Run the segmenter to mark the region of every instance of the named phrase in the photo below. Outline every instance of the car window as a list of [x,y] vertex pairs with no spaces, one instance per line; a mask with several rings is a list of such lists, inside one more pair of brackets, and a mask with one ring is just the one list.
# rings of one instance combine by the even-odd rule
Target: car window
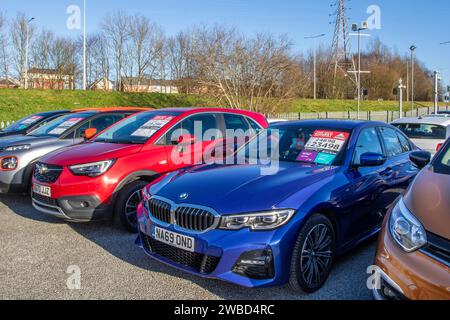
[[131,144],[145,144],[149,139],[162,130],[175,118],[181,115],[181,112],[154,111],[150,111],[148,112],[140,113],[131,116],[117,124],[109,128],[95,139],[95,142]]
[[35,125],[35,127],[29,130],[35,130],[43,126],[47,125],[47,124],[61,116],[62,115],[57,115],[46,119]]
[[394,129],[389,128],[385,127],[381,127],[380,129],[382,138],[383,139],[386,150],[386,156],[390,158],[401,154],[404,153],[403,149],[401,145],[397,134]]
[[397,133],[398,137],[400,141],[403,152],[409,152],[411,151],[411,147],[410,143],[406,137],[400,133]]
[[321,128],[316,125],[307,125],[301,124],[290,126],[274,126],[266,130],[261,131],[259,138],[250,140],[249,142],[238,150],[238,157],[248,158],[254,160],[265,160],[273,159],[284,162],[293,162],[331,166],[341,166],[347,154],[347,146],[351,136],[352,132],[346,129],[335,127],[327,127]]
[[235,131],[240,129],[244,131],[245,132],[249,130],[250,128],[248,123],[244,117],[239,115],[233,114],[224,114],[225,126],[227,130],[235,130]]
[[3,129],[1,131],[5,133],[12,133],[17,132],[31,128],[33,126],[44,118],[44,116],[38,115],[33,115],[22,119]]
[[85,123],[76,130],[75,134],[75,138],[83,138],[85,130],[89,128],[96,128],[98,134],[124,118],[124,114],[106,114],[95,118]]
[[446,128],[442,126],[438,125],[424,124],[418,124],[410,123],[408,124],[395,124],[395,126],[408,136],[411,139],[433,139],[446,140]]
[[[84,133],[87,129],[91,127],[91,121],[88,121],[82,125],[75,131],[75,136],[74,134],[75,139],[82,138],[84,137]],[[72,138],[72,137],[73,136],[69,137]]]
[[[180,133],[189,133],[195,136],[197,140],[202,140],[208,130],[218,130],[217,115],[213,114],[199,114],[187,118],[183,120],[170,130],[161,141],[159,144],[174,144],[178,142],[179,137]],[[201,125],[201,131],[197,128],[195,128],[196,123]]]
[[247,119],[252,129],[256,130],[254,131],[259,131],[261,130],[261,126],[253,120],[248,118]]
[[353,163],[356,165],[360,165],[360,160],[361,156],[365,153],[372,153],[383,154],[382,146],[381,145],[376,128],[367,128],[362,130],[359,136],[356,146],[355,150],[355,154]]
[[70,130],[77,125],[88,118],[93,116],[93,113],[89,112],[84,113],[78,113],[61,116],[54,120],[36,129],[29,133],[30,136],[35,136],[39,137],[44,136],[48,136],[59,137],[65,135]]
[[450,145],[448,142],[444,147],[436,157],[436,158],[433,162],[432,167],[433,165],[433,171],[438,174],[443,174],[450,175]]

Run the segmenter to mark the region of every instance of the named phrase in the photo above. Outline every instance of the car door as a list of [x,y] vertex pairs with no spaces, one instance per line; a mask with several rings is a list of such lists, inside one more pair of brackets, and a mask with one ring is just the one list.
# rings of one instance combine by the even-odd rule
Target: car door
[[409,181],[417,172],[412,165],[409,158],[409,155],[412,149],[408,142],[404,140],[404,136],[394,128],[386,127],[380,127],[379,130],[385,153],[387,159],[386,164],[386,169],[383,176],[384,176],[386,184],[393,187],[396,186],[400,186],[404,184],[408,184]]
[[356,142],[351,167],[346,175],[348,180],[343,204],[345,207],[347,216],[343,223],[344,223],[343,229],[345,233],[343,236],[344,241],[350,242],[360,237],[374,228],[380,220],[381,215],[378,203],[380,197],[384,190],[384,181],[383,174],[385,174],[386,166],[382,165],[375,167],[365,167],[361,166],[361,156],[365,153],[374,153],[383,155],[384,153],[377,126],[363,128],[360,132]]
[[[188,117],[184,119],[168,131],[162,139],[160,144],[165,144],[168,156],[168,163],[173,169],[200,163],[203,161],[203,154],[204,150],[218,139],[222,138],[223,133],[219,126],[220,120],[220,115],[216,113],[200,113]],[[195,142],[191,144],[189,143],[178,143],[180,135],[188,133],[195,138]]]
[[[220,164],[225,163],[226,159],[233,161],[233,156],[237,150],[248,142],[249,140],[256,132],[251,126],[248,119],[240,114],[226,113],[222,114],[224,134],[224,139],[217,139],[216,141],[209,145],[209,148],[205,150],[205,158]],[[210,149],[214,149],[211,153]]]

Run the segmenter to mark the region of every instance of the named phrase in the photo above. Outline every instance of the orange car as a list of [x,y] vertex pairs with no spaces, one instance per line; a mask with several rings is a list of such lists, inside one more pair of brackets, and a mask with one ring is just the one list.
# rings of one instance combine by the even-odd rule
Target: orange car
[[377,287],[373,289],[375,299],[382,300],[450,300],[450,139],[430,163],[431,155],[423,150],[411,154],[411,160],[419,167],[423,169],[416,178],[405,196],[399,199],[391,211],[386,217],[379,241],[375,262],[380,276]]

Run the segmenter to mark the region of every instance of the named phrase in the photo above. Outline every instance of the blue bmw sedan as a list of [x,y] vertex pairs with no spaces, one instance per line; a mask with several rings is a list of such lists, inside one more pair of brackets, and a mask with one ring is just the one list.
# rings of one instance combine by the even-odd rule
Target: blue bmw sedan
[[[245,155],[246,161],[240,164],[220,165],[202,165],[171,173],[162,177],[143,190],[144,199],[138,209],[139,235],[137,242],[149,256],[169,265],[203,277],[219,279],[248,287],[260,287],[289,284],[295,289],[310,293],[320,289],[326,281],[336,258],[378,232],[388,208],[406,188],[419,171],[409,160],[409,154],[417,148],[404,134],[393,126],[375,122],[317,120],[280,123],[261,133],[259,137],[250,141],[237,153]],[[276,171],[266,170],[275,163]],[[265,152],[258,150],[267,145]]]

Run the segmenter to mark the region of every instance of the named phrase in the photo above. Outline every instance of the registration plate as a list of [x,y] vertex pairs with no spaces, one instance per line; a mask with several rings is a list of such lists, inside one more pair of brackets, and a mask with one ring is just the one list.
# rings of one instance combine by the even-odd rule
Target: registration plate
[[154,226],[152,234],[152,238],[156,240],[172,246],[181,249],[191,252],[194,252],[195,246],[195,239],[191,237],[186,236],[176,233]]
[[34,184],[33,187],[33,192],[39,195],[51,198],[51,187],[39,185],[40,184]]

